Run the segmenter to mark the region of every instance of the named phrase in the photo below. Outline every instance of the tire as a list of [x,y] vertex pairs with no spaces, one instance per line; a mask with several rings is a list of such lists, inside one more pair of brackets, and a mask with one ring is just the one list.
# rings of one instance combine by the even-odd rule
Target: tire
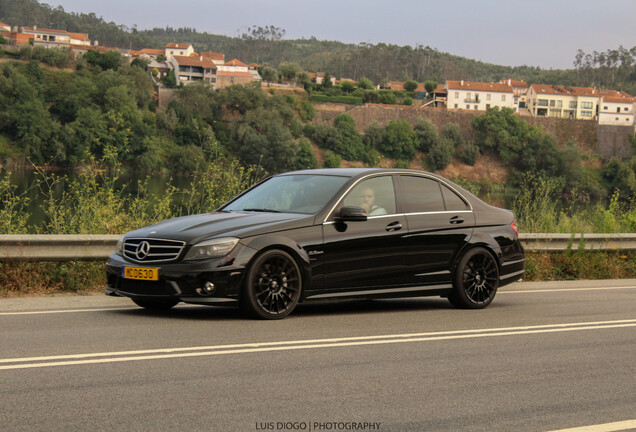
[[243,310],[254,318],[265,319],[281,319],[290,314],[296,306],[300,297],[302,285],[302,278],[299,266],[289,254],[281,250],[268,250],[256,258],[249,268],[241,298],[241,306]]
[[495,297],[499,283],[499,269],[494,257],[489,251],[481,247],[477,247],[469,250],[463,255],[458,264],[453,279],[453,289],[448,298],[451,304],[456,307],[467,309],[482,309],[489,305]]
[[146,309],[155,311],[168,310],[175,306],[180,300],[156,300],[140,299],[132,298],[133,302],[139,306]]

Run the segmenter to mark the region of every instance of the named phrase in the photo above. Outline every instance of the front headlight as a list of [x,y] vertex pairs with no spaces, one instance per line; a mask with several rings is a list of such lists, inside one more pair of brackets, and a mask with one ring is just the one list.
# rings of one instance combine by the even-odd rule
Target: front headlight
[[121,237],[118,241],[116,245],[115,253],[118,255],[123,256],[123,251],[124,237]]
[[239,239],[230,237],[222,238],[209,240],[193,245],[183,260],[195,260],[217,258],[225,256],[231,252],[239,241]]

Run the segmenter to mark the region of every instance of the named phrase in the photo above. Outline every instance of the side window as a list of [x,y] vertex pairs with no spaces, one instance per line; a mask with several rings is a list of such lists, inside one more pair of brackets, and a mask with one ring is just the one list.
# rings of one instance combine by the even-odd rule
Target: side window
[[455,211],[468,210],[470,209],[468,205],[454,192],[443,184],[442,183],[441,187],[446,209],[448,211]]
[[439,182],[429,178],[413,176],[400,176],[401,198],[401,202],[405,203],[406,211],[410,213],[443,211],[445,209]]
[[368,216],[375,216],[395,213],[396,209],[395,200],[395,194],[392,177],[390,176],[381,176],[362,181],[353,188],[345,198],[343,202],[343,206],[355,206],[360,207],[366,210]]

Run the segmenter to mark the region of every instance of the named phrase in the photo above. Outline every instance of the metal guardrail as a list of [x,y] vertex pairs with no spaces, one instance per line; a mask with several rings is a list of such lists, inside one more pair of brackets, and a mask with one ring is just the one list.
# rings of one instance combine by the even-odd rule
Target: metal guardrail
[[[105,261],[114,250],[120,235],[0,235],[0,261],[83,261],[88,260]],[[552,252],[565,251],[570,244],[573,251],[582,247],[588,250],[609,250],[636,251],[636,233],[622,234],[582,234],[524,233],[519,236],[524,247],[527,252]]]

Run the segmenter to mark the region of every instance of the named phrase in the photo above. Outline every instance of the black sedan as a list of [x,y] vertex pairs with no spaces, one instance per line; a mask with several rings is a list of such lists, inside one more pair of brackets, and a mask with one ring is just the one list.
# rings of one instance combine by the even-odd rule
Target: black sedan
[[267,319],[284,318],[301,302],[343,299],[436,296],[446,297],[455,307],[481,309],[492,302],[499,287],[520,279],[524,272],[525,260],[512,212],[488,205],[461,187],[438,175],[419,171],[368,168],[364,169],[326,169],[289,172],[267,178],[212,213],[180,217],[127,233],[122,237],[107,264],[107,294],[127,296],[140,306],[151,309],[168,309],[180,302],[213,305],[238,305],[252,316]]

